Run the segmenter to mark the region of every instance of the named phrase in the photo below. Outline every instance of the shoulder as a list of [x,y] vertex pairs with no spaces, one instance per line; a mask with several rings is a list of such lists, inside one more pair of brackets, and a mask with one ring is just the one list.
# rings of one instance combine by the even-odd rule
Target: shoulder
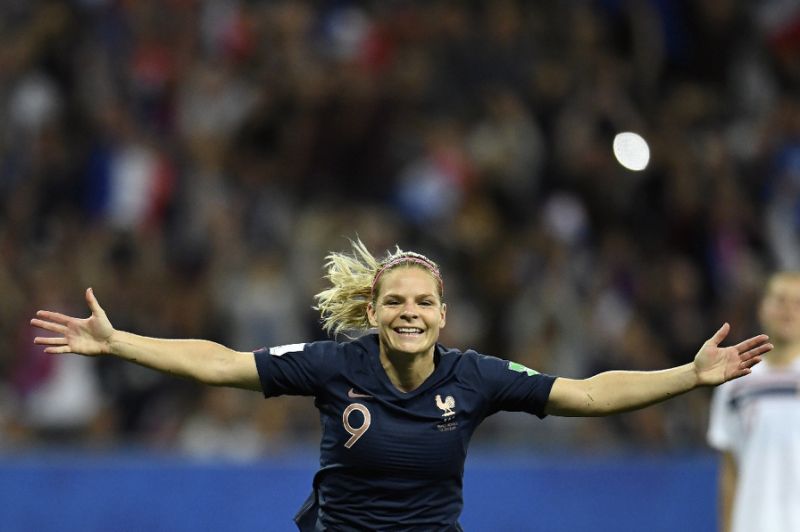
[[349,356],[367,356],[377,355],[379,352],[379,344],[378,335],[373,333],[368,333],[356,339],[340,343],[339,348],[342,353]]
[[457,370],[462,374],[473,374],[477,377],[486,378],[495,378],[506,375],[516,375],[522,373],[532,376],[540,373],[519,363],[491,355],[483,354],[471,349],[463,351],[453,348],[449,348],[439,345],[440,362]]
[[475,367],[477,361],[482,355],[472,350],[461,351],[460,349],[448,347],[438,344],[436,345],[437,361],[438,364],[450,370],[464,370]]
[[285,394],[312,395],[319,393],[329,381],[338,375],[350,373],[355,369],[365,366],[364,362],[369,352],[369,345],[363,341],[337,342],[328,340],[314,342],[290,344],[260,349],[255,352],[256,366],[265,396],[272,396]]
[[346,359],[345,355],[347,350],[342,344],[329,340],[311,342],[288,344],[259,349],[255,351],[256,364],[260,371],[272,372],[274,368],[296,368],[302,371],[322,375],[326,375],[336,371]]
[[296,343],[279,345],[270,347],[263,347],[254,351],[257,356],[268,356],[284,358],[289,358],[293,356],[311,353],[317,353],[321,354],[336,351],[336,343],[332,341],[317,341],[315,342],[300,342]]
[[303,342],[262,348],[255,351],[257,354],[270,355],[278,357],[282,357],[292,354],[302,354],[312,356],[318,355],[327,356],[332,356],[363,353],[370,351],[370,340],[362,337],[354,340],[343,342],[339,342],[331,340],[323,340],[311,342]]
[[472,349],[461,350],[457,348],[449,347],[440,344],[436,344],[437,352],[442,360],[447,360],[453,362],[464,362],[473,363],[488,356],[480,353]]
[[330,340],[317,341],[306,344],[304,349],[306,356],[327,365],[336,365],[341,367],[353,365],[357,366],[362,365],[373,356],[377,356],[379,351],[377,335],[373,334],[368,334],[358,338],[341,342]]

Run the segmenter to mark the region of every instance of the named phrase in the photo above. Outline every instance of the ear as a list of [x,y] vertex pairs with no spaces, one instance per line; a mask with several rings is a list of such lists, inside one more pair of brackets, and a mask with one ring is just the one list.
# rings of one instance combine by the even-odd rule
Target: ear
[[447,305],[443,303],[441,306],[441,312],[440,310],[441,319],[439,328],[441,329],[445,327],[446,321],[446,315]]
[[377,327],[378,323],[376,315],[376,311],[373,302],[370,301],[367,306],[367,315],[369,324],[373,327]]

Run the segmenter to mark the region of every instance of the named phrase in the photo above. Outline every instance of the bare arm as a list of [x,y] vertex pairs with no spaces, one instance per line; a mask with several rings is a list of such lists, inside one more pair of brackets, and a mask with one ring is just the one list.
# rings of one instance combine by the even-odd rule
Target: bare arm
[[720,466],[719,491],[719,530],[722,532],[729,532],[731,528],[733,505],[737,483],[738,473],[734,457],[731,452],[724,452],[722,458]]
[[256,390],[261,390],[253,352],[238,352],[212,341],[191,339],[183,340],[160,339],[141,336],[122,331],[115,331],[109,341],[110,353],[126,360],[170,374],[193,379],[210,385],[227,386]]
[[643,408],[689,391],[695,387],[692,364],[685,365],[666,370],[649,372],[617,371],[604,372],[587,379],[580,380],[557,378],[552,388],[546,409],[547,414],[567,416],[601,416]]
[[50,311],[37,311],[37,317],[31,320],[32,325],[58,335],[53,337],[35,337],[34,343],[46,346],[45,352],[52,354],[75,353],[90,356],[112,355],[163,372],[193,379],[207,384],[261,390],[253,355],[249,352],[238,352],[216,343],[204,340],[174,340],[150,338],[114,329],[90,288],[86,290],[86,299],[92,313],[89,318],[81,319]]
[[689,391],[699,386],[711,386],[746,375],[751,371],[751,367],[761,361],[761,355],[773,349],[766,335],[757,336],[730,347],[718,347],[730,330],[726,322],[713,337],[706,341],[696,356],[694,362],[666,370],[649,372],[629,371],[615,371],[605,372],[583,380],[557,378],[550,393],[545,413],[564,416],[601,416],[638,409],[666,400]]

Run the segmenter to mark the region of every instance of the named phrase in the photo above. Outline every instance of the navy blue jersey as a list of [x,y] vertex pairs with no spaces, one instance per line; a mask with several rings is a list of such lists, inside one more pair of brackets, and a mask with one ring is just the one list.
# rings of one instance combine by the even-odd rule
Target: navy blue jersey
[[442,531],[459,530],[457,520],[462,509],[462,479],[468,444],[475,429],[485,417],[502,410],[528,412],[541,417],[555,377],[540,374],[519,364],[469,351],[462,352],[437,345],[435,351],[435,370],[420,387],[410,392],[401,392],[392,384],[381,365],[377,335],[371,334],[351,342],[341,343],[326,341],[258,350],[255,357],[263,392],[266,397],[288,394],[313,396],[321,417],[322,431],[320,469],[314,479],[314,491],[296,519],[301,530],[409,530]]

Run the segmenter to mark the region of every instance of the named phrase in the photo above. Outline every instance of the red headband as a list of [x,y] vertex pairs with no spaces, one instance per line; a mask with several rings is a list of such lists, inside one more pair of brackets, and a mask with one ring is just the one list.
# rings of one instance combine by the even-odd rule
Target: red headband
[[383,273],[387,270],[402,263],[413,263],[421,265],[427,269],[436,279],[440,285],[441,292],[443,295],[444,284],[438,269],[434,263],[424,257],[412,256],[400,256],[382,265],[376,273],[371,286],[371,292],[374,296],[375,287]]

